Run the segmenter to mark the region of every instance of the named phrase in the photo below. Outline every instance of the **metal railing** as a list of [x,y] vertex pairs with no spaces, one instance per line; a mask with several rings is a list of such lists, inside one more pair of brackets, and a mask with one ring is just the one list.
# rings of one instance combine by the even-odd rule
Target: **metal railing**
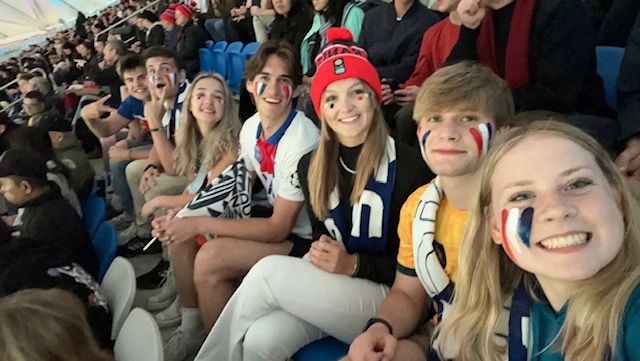
[[129,19],[133,17],[138,15],[138,14],[159,3],[162,0],[157,0],[149,3],[143,7],[137,10],[127,17],[111,25],[97,34],[96,37],[97,37],[105,33],[107,33],[111,30],[117,27],[125,22]]

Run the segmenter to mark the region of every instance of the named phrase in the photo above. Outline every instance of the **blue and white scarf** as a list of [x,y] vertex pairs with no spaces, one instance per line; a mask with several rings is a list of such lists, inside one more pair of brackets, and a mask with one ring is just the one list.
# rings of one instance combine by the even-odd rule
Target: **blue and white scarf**
[[[386,251],[386,245],[389,223],[391,198],[394,187],[396,167],[396,150],[394,140],[388,136],[385,153],[375,172],[375,176],[371,176],[367,183],[358,203],[353,205],[351,219],[351,223],[346,215],[350,205],[341,201],[337,184],[330,196],[330,215],[323,222],[333,238],[344,242],[346,250],[350,253],[360,252],[367,253],[381,253]],[[350,225],[351,231],[347,233]]]

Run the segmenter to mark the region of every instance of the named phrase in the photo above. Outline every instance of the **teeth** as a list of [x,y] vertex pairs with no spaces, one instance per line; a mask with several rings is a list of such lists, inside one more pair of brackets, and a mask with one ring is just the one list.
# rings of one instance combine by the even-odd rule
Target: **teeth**
[[268,98],[264,98],[264,100],[270,103],[276,104],[281,102],[280,101],[279,99]]
[[578,233],[567,236],[563,237],[558,237],[544,240],[541,243],[542,246],[547,249],[556,249],[560,248],[580,245],[586,243],[587,239],[587,233]]
[[357,115],[350,117],[341,119],[342,122],[351,122],[357,119],[358,116]]

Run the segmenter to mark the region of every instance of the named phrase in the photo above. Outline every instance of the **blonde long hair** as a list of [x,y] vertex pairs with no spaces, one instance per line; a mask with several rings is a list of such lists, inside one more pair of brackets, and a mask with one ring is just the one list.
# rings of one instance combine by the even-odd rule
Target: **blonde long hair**
[[570,140],[591,153],[610,184],[621,192],[625,229],[625,238],[620,252],[610,263],[590,278],[579,282],[577,290],[569,300],[566,319],[563,326],[562,351],[565,360],[605,360],[611,351],[614,355],[624,310],[630,294],[640,282],[640,267],[636,264],[640,258],[640,210],[630,191],[626,181],[602,147],[592,138],[573,126],[553,121],[537,121],[526,127],[515,128],[503,136],[488,154],[481,169],[481,184],[478,193],[474,195],[467,225],[460,252],[459,267],[453,307],[436,331],[439,354],[448,354],[447,345],[456,344],[456,360],[500,360],[507,351],[496,344],[494,337],[497,319],[505,299],[512,294],[519,283],[523,281],[534,298],[536,283],[535,276],[517,267],[491,239],[489,218],[491,205],[491,178],[498,162],[515,146],[527,137],[543,133]]
[[[338,183],[339,171],[338,161],[339,155],[339,142],[335,133],[327,124],[326,120],[321,114],[321,135],[318,147],[313,153],[308,170],[308,182],[311,204],[315,215],[321,219],[326,218],[329,212],[329,196]],[[374,93],[366,83],[362,82],[365,88],[371,94],[370,98],[373,106],[375,106],[372,123],[357,161],[355,180],[350,198],[351,204],[357,203],[366,185],[369,178],[376,170],[385,153],[388,134],[388,130],[379,105],[375,100]],[[325,104],[323,98],[321,106]]]
[[0,353],[3,361],[50,361],[54,360],[75,361],[112,361],[110,354],[100,349],[93,335],[88,323],[85,308],[79,299],[71,293],[58,289],[43,290],[35,289],[30,289],[21,291],[0,299]]
[[[175,170],[178,175],[190,175],[201,170],[209,170],[223,157],[231,151],[239,149],[239,138],[240,123],[232,108],[233,101],[231,93],[223,77],[215,73],[200,73],[193,81],[186,95],[176,136],[176,147],[174,152]],[[224,102],[222,118],[207,135],[204,140],[191,110],[191,100],[197,83],[204,79],[214,79],[222,85]]]

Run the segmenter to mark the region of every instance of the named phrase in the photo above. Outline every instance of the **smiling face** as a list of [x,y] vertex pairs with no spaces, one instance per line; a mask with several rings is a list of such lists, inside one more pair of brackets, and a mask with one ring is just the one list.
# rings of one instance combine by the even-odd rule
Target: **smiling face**
[[149,92],[147,84],[146,73],[145,69],[141,67],[133,69],[123,71],[123,76],[124,82],[129,94],[140,100],[145,100],[149,97]]
[[485,114],[478,111],[455,110],[431,115],[423,118],[418,123],[417,136],[425,161],[435,174],[452,177],[470,174],[476,171],[479,166],[479,161],[488,145],[490,139],[482,128],[493,127],[495,123]]
[[288,115],[291,109],[291,100],[293,93],[293,82],[286,62],[276,55],[270,55],[261,71],[251,80],[247,81],[246,86],[248,91],[253,94],[258,112],[261,118],[273,120],[278,120],[282,119]]
[[220,82],[212,78],[206,78],[200,80],[192,86],[194,87],[190,102],[190,109],[202,134],[205,134],[216,126],[223,116],[224,110],[224,89]]
[[351,147],[364,143],[372,123],[375,109],[372,98],[374,96],[369,88],[360,80],[356,78],[349,78],[336,81],[328,85],[323,94],[321,101],[322,118],[335,133],[341,144]]
[[[506,250],[510,248],[510,257],[521,268],[536,275],[542,284],[553,281],[572,281],[588,279],[604,267],[618,254],[623,244],[625,227],[621,207],[620,192],[610,184],[592,154],[572,141],[549,133],[543,133],[533,136],[528,136],[510,150],[497,164],[491,179],[491,226],[492,238]],[[518,207],[516,214],[529,207],[531,221],[528,233],[525,226],[525,237],[503,236],[502,213]],[[529,247],[523,244],[521,238],[529,238]]]

